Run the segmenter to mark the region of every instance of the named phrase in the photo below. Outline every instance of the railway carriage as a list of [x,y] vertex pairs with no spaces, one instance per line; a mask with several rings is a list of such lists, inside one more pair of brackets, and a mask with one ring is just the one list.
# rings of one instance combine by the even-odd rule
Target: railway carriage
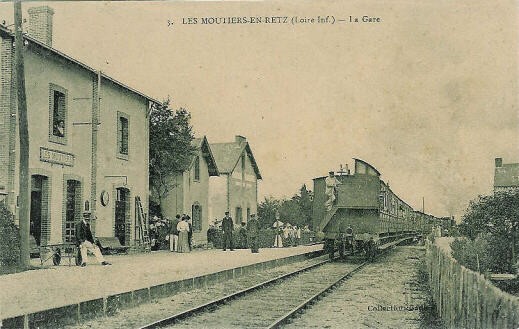
[[335,190],[335,199],[331,207],[326,207],[327,199],[325,177],[314,178],[313,224],[316,231],[324,233],[325,247],[332,255],[337,248],[342,256],[346,250],[363,249],[368,256],[372,257],[378,248],[382,248],[393,241],[428,233],[435,224],[435,217],[415,210],[396,195],[385,182],[381,180],[379,171],[367,162],[359,159],[354,159],[355,163],[353,175],[348,170],[339,172],[335,175],[339,183]]

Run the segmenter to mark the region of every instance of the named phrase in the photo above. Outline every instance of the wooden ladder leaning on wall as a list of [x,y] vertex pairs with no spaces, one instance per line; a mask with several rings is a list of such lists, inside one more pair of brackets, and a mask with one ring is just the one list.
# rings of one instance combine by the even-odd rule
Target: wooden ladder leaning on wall
[[145,251],[151,251],[151,248],[149,235],[147,217],[143,209],[140,197],[136,195],[135,200],[135,231],[136,229],[135,235],[135,239],[138,246],[144,247]]

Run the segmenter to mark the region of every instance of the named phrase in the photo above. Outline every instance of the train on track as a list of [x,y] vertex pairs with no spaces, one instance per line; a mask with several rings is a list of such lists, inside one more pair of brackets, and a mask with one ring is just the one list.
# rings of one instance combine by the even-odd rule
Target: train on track
[[[373,257],[377,251],[392,243],[401,240],[419,237],[430,233],[434,227],[444,227],[446,220],[414,209],[396,195],[380,177],[379,171],[367,162],[354,158],[354,170],[351,175],[347,168],[342,169],[336,173],[330,172],[329,176],[314,178],[313,226],[316,231],[324,233],[324,247],[332,257],[336,249],[342,257],[348,250],[352,251],[359,250],[364,251],[367,257]],[[449,223],[453,222],[448,218]]]

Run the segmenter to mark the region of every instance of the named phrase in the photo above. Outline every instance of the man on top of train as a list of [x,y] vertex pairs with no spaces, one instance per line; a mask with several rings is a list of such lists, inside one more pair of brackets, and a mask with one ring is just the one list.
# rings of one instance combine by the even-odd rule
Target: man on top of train
[[328,212],[329,211],[330,211],[336,199],[335,195],[337,186],[341,184],[340,182],[335,176],[333,171],[330,171],[328,177],[326,177],[325,182],[326,187],[325,194],[327,196],[327,200],[325,202],[325,206]]

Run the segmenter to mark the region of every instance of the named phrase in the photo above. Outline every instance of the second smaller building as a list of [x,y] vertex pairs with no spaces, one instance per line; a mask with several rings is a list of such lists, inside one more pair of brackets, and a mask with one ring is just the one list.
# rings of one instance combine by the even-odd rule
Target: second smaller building
[[191,162],[186,170],[178,173],[172,177],[174,187],[161,202],[161,208],[163,215],[172,219],[177,215],[187,214],[192,218],[193,238],[195,244],[203,243],[207,242],[207,232],[209,225],[208,221],[209,215],[208,195],[209,191],[209,176],[219,176],[219,172],[209,144],[205,136],[201,138],[195,138],[192,143],[196,150]]

